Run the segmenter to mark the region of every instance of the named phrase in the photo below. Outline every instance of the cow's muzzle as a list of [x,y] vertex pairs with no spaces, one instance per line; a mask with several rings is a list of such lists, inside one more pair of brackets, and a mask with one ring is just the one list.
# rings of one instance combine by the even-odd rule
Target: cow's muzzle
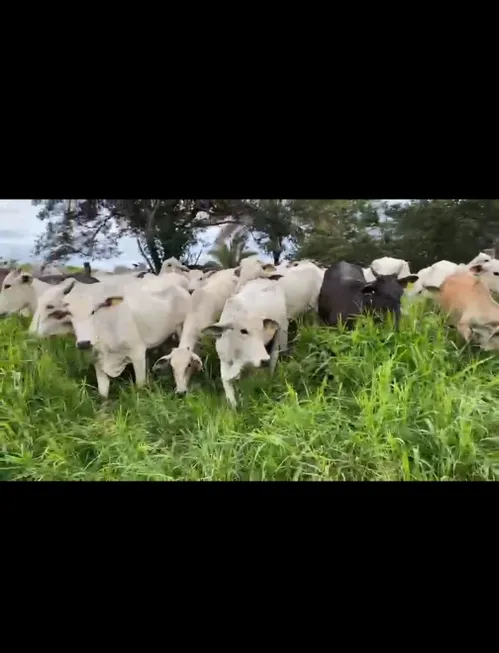
[[86,350],[91,348],[91,346],[92,346],[90,341],[78,341],[77,344],[77,348],[81,350]]

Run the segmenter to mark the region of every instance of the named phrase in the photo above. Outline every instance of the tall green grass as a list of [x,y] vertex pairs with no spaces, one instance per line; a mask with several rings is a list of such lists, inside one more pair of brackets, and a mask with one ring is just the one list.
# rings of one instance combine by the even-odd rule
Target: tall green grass
[[35,342],[27,340],[28,319],[12,318],[0,322],[0,479],[67,480],[494,480],[499,473],[499,357],[463,346],[457,335],[425,304],[415,304],[402,320],[400,332],[394,334],[389,325],[377,327],[368,319],[362,319],[355,330],[348,333],[308,323],[301,325],[288,357],[280,361],[273,379],[265,369],[256,371],[239,382],[239,410],[227,408],[219,377],[216,353],[210,340],[205,345],[205,371],[192,380],[192,393],[182,400],[174,396],[172,375],[153,376],[148,387],[137,391],[129,379],[112,380],[110,399],[105,403],[98,397],[89,354],[76,350],[71,337]]

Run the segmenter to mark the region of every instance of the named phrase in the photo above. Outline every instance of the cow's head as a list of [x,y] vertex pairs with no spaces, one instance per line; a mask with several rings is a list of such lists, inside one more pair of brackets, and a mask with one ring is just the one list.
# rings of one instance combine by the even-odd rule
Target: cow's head
[[183,265],[179,260],[174,257],[170,257],[170,258],[164,261],[161,268],[160,273],[161,274],[176,272],[176,273],[187,276],[190,270],[187,266]]
[[177,347],[171,351],[171,353],[158,359],[152,369],[164,369],[171,365],[176,385],[176,393],[182,395],[186,394],[192,373],[202,370],[203,366],[201,358],[189,348],[181,348]]
[[499,350],[499,322],[495,321],[482,324],[471,324],[470,326],[474,340],[480,345],[480,347],[487,351],[495,350]]
[[70,310],[68,310],[66,297],[73,289],[77,283],[75,279],[69,278],[58,285],[50,287],[39,297],[36,310],[33,317],[29,330],[29,334],[41,337],[48,337],[53,335],[64,334],[73,332]]
[[375,278],[374,281],[365,284],[361,290],[363,297],[363,307],[378,312],[392,311],[398,313],[400,310],[400,304],[402,296],[407,284],[412,283],[418,280],[418,275],[412,275],[402,278],[398,278],[396,274],[386,275],[381,275],[371,268],[371,271]]
[[4,317],[10,315],[21,312],[25,308],[32,306],[34,300],[33,279],[32,275],[19,268],[10,271],[4,279],[2,285],[2,289],[0,295],[0,317]]
[[277,274],[277,268],[272,264],[263,262],[256,258],[250,258],[243,259],[238,267],[234,269],[234,273],[239,279],[236,288],[236,292],[249,281],[259,278],[270,278]]
[[97,338],[96,324],[103,329],[107,329],[111,332],[116,328],[116,324],[108,324],[108,318],[115,315],[107,312],[114,310],[112,309],[123,302],[123,296],[116,294],[108,294],[100,291],[95,294],[86,290],[75,290],[66,296],[62,304],[62,309],[68,312],[75,334],[77,347],[82,350],[91,348],[96,342]]
[[499,260],[494,258],[480,264],[476,264],[469,268],[469,271],[479,277],[490,291],[499,294]]
[[264,319],[249,317],[245,317],[240,320],[229,323],[216,323],[205,329],[202,333],[216,337],[216,349],[222,365],[226,367],[225,379],[229,381],[237,378],[245,367],[258,367],[269,362],[270,358],[265,346],[275,335],[279,327],[278,323],[272,319]]

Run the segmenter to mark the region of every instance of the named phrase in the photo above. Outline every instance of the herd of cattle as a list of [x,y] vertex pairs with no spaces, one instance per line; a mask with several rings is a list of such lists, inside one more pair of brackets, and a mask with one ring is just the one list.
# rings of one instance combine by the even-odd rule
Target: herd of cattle
[[406,261],[389,257],[374,260],[368,268],[342,261],[324,269],[310,261],[284,262],[277,266],[263,262],[257,257],[245,258],[237,268],[206,271],[188,268],[174,258],[165,261],[158,275],[145,272],[120,274],[92,273],[88,263],[83,273],[38,275],[18,269],[1,269],[0,317],[19,313],[32,316],[29,333],[40,338],[73,332],[78,349],[92,349],[99,393],[103,397],[108,397],[110,378],[117,378],[128,364],[133,364],[137,386],[143,385],[147,378],[147,352],[166,345],[169,353],[158,358],[153,367],[161,370],[171,366],[178,395],[187,392],[192,375],[203,367],[199,346],[202,334],[214,335],[225,395],[230,405],[237,406],[233,384],[244,368],[268,365],[274,371],[279,355],[288,348],[288,323],[307,311],[315,311],[327,325],[336,326],[340,320],[350,327],[358,314],[370,312],[380,319],[389,312],[393,314],[395,327],[399,323],[402,294],[412,297],[423,294],[434,298],[450,316],[465,339],[475,339],[483,349],[499,349],[499,304],[492,299],[491,292],[499,292],[499,263],[493,250],[484,250],[467,265],[441,261],[412,275]]

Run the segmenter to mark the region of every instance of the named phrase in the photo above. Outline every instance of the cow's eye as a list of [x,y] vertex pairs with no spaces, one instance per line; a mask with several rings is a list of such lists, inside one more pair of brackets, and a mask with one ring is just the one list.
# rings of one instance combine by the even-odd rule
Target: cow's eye
[[495,272],[493,273],[495,276],[499,276],[499,272]]
[[5,290],[10,288],[12,286],[9,284],[5,285],[4,284],[4,288]]
[[248,330],[243,328],[243,329],[240,330],[240,333],[246,335],[248,334]]
[[54,306],[52,305],[47,305],[46,309],[47,308],[49,310],[50,310],[54,309]]

